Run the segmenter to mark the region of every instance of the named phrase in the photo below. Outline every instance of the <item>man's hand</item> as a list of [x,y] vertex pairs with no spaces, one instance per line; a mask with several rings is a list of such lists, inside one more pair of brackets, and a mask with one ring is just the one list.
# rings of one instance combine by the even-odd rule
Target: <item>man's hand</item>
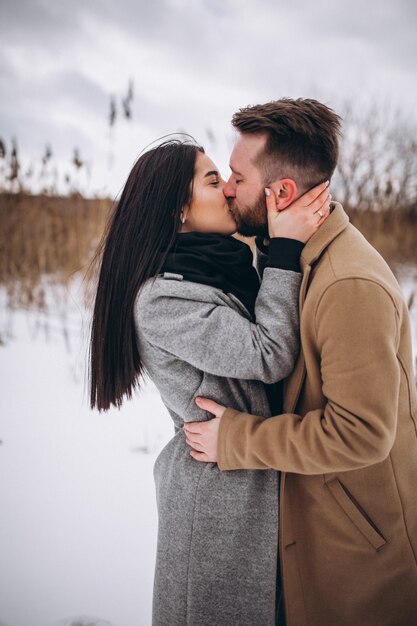
[[195,460],[205,462],[217,462],[217,443],[220,420],[226,408],[209,399],[201,398],[196,398],[195,402],[199,408],[211,413],[216,416],[214,419],[202,422],[188,422],[184,423],[184,430],[186,434],[186,443],[193,448],[190,453]]

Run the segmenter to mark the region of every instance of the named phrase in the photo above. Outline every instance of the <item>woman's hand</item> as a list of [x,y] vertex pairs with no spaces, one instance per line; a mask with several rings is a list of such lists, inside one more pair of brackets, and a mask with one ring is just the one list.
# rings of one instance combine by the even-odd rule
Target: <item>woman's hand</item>
[[297,240],[306,243],[328,217],[330,212],[330,206],[331,196],[329,190],[329,181],[316,186],[301,196],[288,207],[280,211],[276,207],[276,197],[272,189],[268,189],[270,195],[266,195],[266,202],[268,213],[268,226],[270,238],[275,237],[283,237]]

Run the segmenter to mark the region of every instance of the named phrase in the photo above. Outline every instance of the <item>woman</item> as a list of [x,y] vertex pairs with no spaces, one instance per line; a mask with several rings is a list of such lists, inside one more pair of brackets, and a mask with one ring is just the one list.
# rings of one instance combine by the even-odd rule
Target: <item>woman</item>
[[[130,396],[146,371],[154,382],[173,420],[175,433],[154,464],[159,520],[157,558],[154,582],[153,619],[154,626],[241,626],[274,625],[278,529],[278,474],[274,471],[220,472],[215,463],[200,464],[191,458],[184,434],[183,422],[210,419],[193,401],[198,394],[268,418],[272,414],[267,395],[273,384],[287,376],[293,368],[298,348],[298,322],[297,303],[301,274],[296,271],[302,243],[290,246],[292,257],[267,263],[260,289],[249,246],[231,237],[237,226],[223,193],[224,181],[201,147],[179,140],[166,142],[142,155],[132,169],[106,233],[94,311],[91,344],[91,407],[107,410],[111,404],[121,406],[124,396]],[[294,235],[306,242],[328,214],[328,191],[323,184],[317,190],[318,198],[306,209],[304,196],[295,203],[299,209],[294,215]],[[319,222],[314,213],[323,208],[324,216]],[[312,219],[297,218],[308,210]]]

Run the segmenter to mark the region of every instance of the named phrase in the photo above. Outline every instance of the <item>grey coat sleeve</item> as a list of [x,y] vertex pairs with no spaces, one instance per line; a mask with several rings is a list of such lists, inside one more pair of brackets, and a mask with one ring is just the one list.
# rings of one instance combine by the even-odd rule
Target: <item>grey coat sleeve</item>
[[222,299],[222,292],[218,297],[190,299],[185,292],[184,297],[170,295],[156,290],[148,289],[137,305],[137,319],[141,334],[148,342],[203,371],[214,375],[273,383],[288,376],[293,369],[299,348],[298,295],[302,274],[275,268],[266,268],[255,306],[256,323],[251,322]]

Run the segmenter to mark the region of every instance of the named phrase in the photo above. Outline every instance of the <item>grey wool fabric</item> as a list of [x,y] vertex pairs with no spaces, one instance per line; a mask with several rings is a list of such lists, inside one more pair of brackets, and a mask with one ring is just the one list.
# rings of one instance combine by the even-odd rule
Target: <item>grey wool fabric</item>
[[140,352],[147,372],[155,384],[174,423],[174,435],[158,456],[154,467],[159,523],[153,598],[153,626],[273,626],[275,621],[275,605],[278,535],[279,473],[273,470],[220,471],[216,463],[201,463],[191,458],[183,428],[184,421],[202,421],[213,417],[195,405],[195,396],[202,395],[229,406],[267,418],[271,415],[264,384],[279,381],[292,371],[299,348],[298,296],[301,273],[266,267],[255,307],[256,323],[238,298],[214,287],[184,280],[181,275],[165,273],[146,282],[136,299],[135,320]]

